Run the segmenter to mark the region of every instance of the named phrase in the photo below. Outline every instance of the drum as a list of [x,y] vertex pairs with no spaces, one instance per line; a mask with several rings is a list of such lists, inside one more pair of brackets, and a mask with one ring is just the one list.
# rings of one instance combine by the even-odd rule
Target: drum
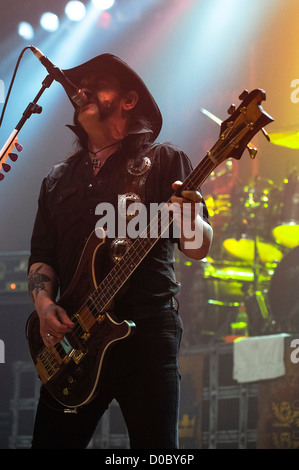
[[253,267],[243,262],[220,261],[208,259],[204,264],[204,279],[206,279],[208,290],[209,304],[238,306],[241,301],[244,301],[245,294],[248,293],[253,286],[260,290],[264,290],[268,288],[274,268],[273,266],[264,267],[257,273],[254,272]]
[[294,248],[299,245],[299,177],[295,174],[291,174],[284,182],[282,190],[280,208],[276,224],[273,230],[273,236],[276,242],[288,248]]
[[276,210],[277,189],[271,180],[263,178],[257,178],[254,182],[243,187],[240,191],[236,192],[232,200],[232,214],[231,223],[225,228],[224,235],[223,246],[225,250],[233,256],[249,263],[254,263],[257,261],[264,263],[272,263],[279,262],[283,256],[281,249],[275,243],[272,238],[271,228],[273,227],[274,214]]

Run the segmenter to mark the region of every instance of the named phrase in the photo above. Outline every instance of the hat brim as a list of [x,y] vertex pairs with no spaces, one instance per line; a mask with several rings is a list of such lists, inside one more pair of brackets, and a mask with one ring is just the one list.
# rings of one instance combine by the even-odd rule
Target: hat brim
[[156,102],[144,82],[139,76],[129,65],[113,54],[105,53],[94,58],[78,66],[63,71],[69,80],[78,85],[82,79],[91,75],[95,75],[104,72],[114,76],[134,90],[138,93],[140,104],[145,116],[152,126],[154,139],[156,139],[160,132],[162,127],[162,115]]

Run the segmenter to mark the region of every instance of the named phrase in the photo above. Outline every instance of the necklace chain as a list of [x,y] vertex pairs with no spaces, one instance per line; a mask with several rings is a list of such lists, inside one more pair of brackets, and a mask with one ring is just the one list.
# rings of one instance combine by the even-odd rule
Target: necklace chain
[[90,154],[94,155],[94,157],[91,157],[93,168],[94,169],[100,168],[102,165],[102,163],[100,159],[96,158],[97,153],[101,152],[101,151],[106,149],[107,148],[111,147],[119,143],[120,142],[115,142],[94,152],[89,149],[88,150]]

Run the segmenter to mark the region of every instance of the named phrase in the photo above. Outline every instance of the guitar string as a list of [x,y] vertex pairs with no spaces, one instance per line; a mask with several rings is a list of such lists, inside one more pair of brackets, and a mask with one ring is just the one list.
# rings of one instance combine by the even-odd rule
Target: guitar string
[[[206,172],[207,167],[212,164],[209,173],[205,173],[205,177],[200,180],[201,185],[210,173],[219,163],[216,161],[218,156],[214,157],[213,160],[211,158],[213,151],[217,150],[217,141],[216,143],[210,152],[203,159],[204,165],[199,164],[195,170],[189,176],[183,184],[181,189],[184,189],[184,186],[196,182],[195,187],[199,186],[198,177],[204,175],[203,169]],[[104,299],[106,303],[101,307],[104,309],[111,299],[108,300],[111,295],[107,289],[111,288],[113,292],[113,284],[109,286],[109,277],[113,277],[114,272],[110,272],[107,276],[102,282],[100,286],[106,283],[105,295],[102,291],[102,299]],[[100,303],[96,300],[99,298],[100,289],[98,288],[95,293],[90,296],[95,304],[96,310],[101,309]],[[228,149],[232,141],[225,144],[224,145],[224,141],[218,142],[218,147],[224,147],[220,151],[220,153]],[[132,247],[130,247],[127,253],[130,255],[133,255],[136,243],[134,243]],[[237,135],[241,133],[245,127],[243,123],[239,128],[238,132],[233,138],[235,139]],[[139,253],[138,253],[137,262],[142,262],[143,257],[138,261]],[[137,248],[140,248],[140,240],[138,240],[138,244]],[[123,269],[123,267],[121,268],[117,265],[118,270]],[[228,132],[231,132],[231,129],[228,129]],[[119,281],[117,277],[117,282],[119,285]],[[167,217],[169,217],[169,213],[167,213]],[[205,158],[208,161],[204,162]],[[131,261],[133,256],[130,256]],[[148,226],[146,230],[148,232]],[[153,224],[153,221],[150,223]],[[93,296],[96,295],[96,298]],[[114,282],[115,284],[115,277]],[[103,286],[102,289],[103,292]]]
[[[112,277],[115,284],[115,277],[113,277],[113,271],[118,265],[110,271],[110,272],[102,282],[98,288],[89,298],[91,298],[93,307],[89,310],[91,314],[90,317],[95,324],[97,314],[104,309],[112,295],[109,290],[109,289],[113,291],[113,285],[108,278]],[[206,155],[203,160],[203,165],[199,164],[181,186],[192,185],[198,186],[198,178],[204,174],[210,165],[209,172],[211,172],[217,165],[211,161],[210,157]],[[47,347],[46,348],[41,355],[43,362],[47,362],[48,367],[53,365],[48,363],[54,361],[54,368],[58,363],[57,358],[52,355],[52,348],[56,350],[61,357],[61,352],[65,356],[67,354],[61,342],[52,347]],[[149,249],[146,249],[144,256],[140,258],[140,253],[134,245],[139,244],[145,240],[145,245],[150,241],[146,238],[139,237],[133,244],[127,252],[127,257],[130,256],[130,260],[135,264],[135,270],[146,255]],[[105,303],[102,309],[99,299],[100,295],[100,291],[99,287],[105,284],[109,284],[103,293],[103,286],[102,289],[102,298],[104,298]],[[161,228],[161,223],[158,222],[157,216],[151,221],[151,225],[157,224],[157,228]],[[73,333],[76,334],[82,327],[78,319],[79,325],[74,328]],[[165,218],[168,217],[164,222],[169,222],[169,211],[165,209]],[[150,250],[160,237],[159,237],[150,243]],[[149,227],[146,227],[145,232],[149,231]],[[121,287],[118,281],[118,289]],[[75,313],[74,316],[70,319],[75,319]],[[125,264],[125,269],[129,268]],[[134,272],[129,269],[129,273]],[[205,174],[207,178],[209,173]],[[93,297],[96,293],[96,298]],[[161,213],[161,220],[163,221]],[[171,221],[168,226],[173,222]],[[122,262],[123,258],[119,261]],[[120,268],[123,270],[124,267]],[[122,286],[125,281],[123,281]],[[87,300],[85,304],[89,301]]]
[[[92,321],[97,322],[95,317],[109,302],[111,295],[110,291],[113,290],[113,285],[109,278],[113,278],[114,284],[116,281],[112,271],[118,266],[117,264],[102,282],[98,288],[90,297],[92,301],[92,306],[89,310]],[[46,347],[40,356],[42,361],[50,369],[49,373],[53,372],[52,367],[58,365],[58,361],[53,350],[53,347],[61,357],[61,353],[66,354],[65,350],[60,341],[59,343],[54,346]],[[136,268],[143,258],[140,259],[140,249],[140,243],[150,244],[150,249],[160,237],[155,240],[151,240],[150,243],[148,239],[141,237],[137,239],[126,253],[127,257],[130,257],[130,261]],[[185,182],[186,187],[186,182],[191,185],[195,183],[202,172],[203,174],[211,164],[210,172],[216,165],[211,162],[210,157],[206,163],[205,161],[201,170],[199,165],[189,176]],[[159,220],[157,215],[151,222],[151,227],[154,223],[154,229],[159,229],[164,221],[161,213],[161,222],[159,225]],[[76,335],[82,328],[78,319],[79,325],[75,326],[73,333]],[[102,297],[105,303],[102,309],[101,302],[98,300],[102,289]],[[170,215],[168,210],[166,210],[165,217],[167,216],[167,223],[169,220]],[[121,267],[121,270],[128,269],[127,265]],[[103,284],[107,284],[107,289],[103,290]],[[145,232],[151,229],[147,225]],[[124,258],[119,261],[123,264]],[[76,314],[70,319],[74,320]],[[133,245],[139,244],[137,248]],[[96,293],[96,297],[94,298],[95,293]],[[84,303],[87,304],[88,300]],[[129,274],[131,271],[129,268]],[[147,254],[147,249],[145,255]]]
[[[150,233],[161,233],[159,229],[164,227],[163,234],[172,222],[172,219],[169,223],[170,214],[169,216],[169,210],[163,207],[163,212],[161,211],[161,221],[157,215],[146,228],[139,238],[131,246],[120,261],[110,272],[93,294],[90,296],[97,309],[102,308],[98,299],[100,296],[100,290],[105,303],[103,306],[103,310],[109,301],[110,293],[108,289],[112,287],[113,291],[113,283],[119,284],[119,279],[121,274],[117,276],[117,279],[114,275],[114,270],[118,269],[121,273],[121,270],[128,270],[129,266],[121,266],[120,263],[125,264],[124,263],[128,257],[132,262],[133,266],[136,262],[140,263],[148,251],[147,243],[151,248],[159,239],[162,235],[154,239],[149,240],[147,235]],[[186,181],[188,184],[192,184],[196,183],[198,187],[198,175],[195,174],[203,169],[196,168],[192,174],[191,178],[188,177]],[[140,255],[140,248],[146,250],[144,255]],[[210,158],[207,166],[205,163],[205,170],[211,163]],[[210,171],[216,166],[212,161],[212,167]],[[112,282],[109,280],[112,276]],[[143,244],[146,246],[139,246]]]
[[[183,190],[186,185],[193,183],[197,188],[199,185],[198,178],[204,174],[205,178],[200,179],[200,183],[201,185],[213,170],[219,163],[214,161],[219,157],[217,156],[211,159],[212,153],[212,149],[204,158],[201,163],[195,169],[187,178],[183,184],[181,190]],[[91,298],[96,294],[96,299],[92,299],[95,304],[95,309],[98,310],[104,309],[111,301],[111,297],[116,294],[113,288],[113,283],[110,283],[109,278],[113,276],[115,268],[113,268],[94,293],[90,296]],[[133,268],[135,269],[147,253],[139,260],[140,256],[139,253],[134,252],[135,246],[137,243],[137,248],[140,248],[140,239],[137,239],[126,253],[132,261],[133,254],[137,254],[137,260],[138,264]],[[219,146],[225,148],[220,149],[220,153],[228,149],[231,144],[232,140],[224,145],[223,146],[223,141],[219,142]],[[105,298],[105,304],[101,306],[99,301],[97,300],[100,296],[101,293],[101,299]],[[245,126],[243,124],[234,138],[235,139],[237,135],[241,133]],[[117,277],[118,291],[126,280],[122,282],[121,286],[119,286],[119,280]],[[212,164],[212,167],[209,169],[209,173],[206,173],[207,167]],[[213,147],[214,153],[217,146],[217,142]],[[112,295],[108,292],[108,288],[112,289]],[[121,268],[118,263],[117,267],[121,272],[122,266]],[[103,285],[105,288],[105,294],[103,291]],[[124,261],[125,255],[120,262]],[[157,242],[160,237],[159,237],[153,244]],[[144,230],[148,232],[148,227]],[[169,217],[169,211],[166,216]],[[100,292],[100,287],[102,288],[102,292]],[[155,223],[151,220],[151,224]],[[115,276],[113,280],[115,284]],[[208,161],[204,162],[205,158]]]
[[[112,269],[94,292],[89,297],[85,303],[81,308],[83,308],[87,303],[90,298],[94,306],[89,310],[93,318],[96,322],[96,318],[93,313],[99,314],[98,313],[105,309],[116,293],[126,281],[127,279],[124,280],[121,285],[117,284],[117,289],[114,293],[113,285],[109,279],[109,277],[113,277],[113,272],[124,259],[125,255],[116,266]],[[216,167],[220,163],[216,162],[218,156],[211,158],[212,154],[211,150],[203,159],[202,161],[188,177],[182,185],[181,190],[183,190],[188,184],[195,184],[196,188],[199,186],[198,179],[200,176],[204,176],[200,182],[201,185],[209,175]],[[136,262],[133,256],[137,255],[137,263],[132,271],[128,271],[131,273],[135,270],[146,255],[148,251],[140,258],[140,254],[137,251],[135,245],[141,244],[140,241],[146,240],[147,243],[150,239],[139,237],[131,246],[126,253]],[[45,348],[42,354],[45,360],[52,355],[52,349],[54,348],[59,354],[59,350],[61,350],[67,355],[61,343],[58,343],[57,345]],[[100,297],[100,287],[108,283],[107,289],[108,288],[112,289],[112,294],[107,294],[107,290],[102,291],[102,298],[106,299],[103,307],[101,307],[99,299]],[[232,144],[229,142],[219,151],[223,153]],[[155,241],[150,243],[149,251],[155,243],[160,239],[162,235],[153,240]],[[80,329],[84,329],[80,323],[78,328],[74,330],[74,333]],[[208,168],[210,164],[211,166],[205,176],[204,173]],[[167,217],[169,222],[169,211],[167,211]],[[149,230],[149,225],[145,230],[145,232]],[[57,365],[57,360],[55,356],[55,362]],[[224,143],[221,141],[220,146]],[[155,223],[154,219],[151,224]],[[217,144],[212,148],[216,148]],[[74,315],[71,319],[75,317],[75,313]],[[242,128],[239,133],[244,129]],[[173,222],[171,221],[168,226]],[[92,298],[96,295],[95,299]]]

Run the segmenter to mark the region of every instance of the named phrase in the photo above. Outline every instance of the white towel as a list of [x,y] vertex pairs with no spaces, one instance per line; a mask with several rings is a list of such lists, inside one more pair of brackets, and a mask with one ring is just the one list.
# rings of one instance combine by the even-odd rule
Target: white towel
[[281,334],[275,335],[254,337],[250,337],[234,343],[233,356],[233,378],[239,382],[249,382],[279,377],[285,374],[284,353],[284,339],[289,334]]

